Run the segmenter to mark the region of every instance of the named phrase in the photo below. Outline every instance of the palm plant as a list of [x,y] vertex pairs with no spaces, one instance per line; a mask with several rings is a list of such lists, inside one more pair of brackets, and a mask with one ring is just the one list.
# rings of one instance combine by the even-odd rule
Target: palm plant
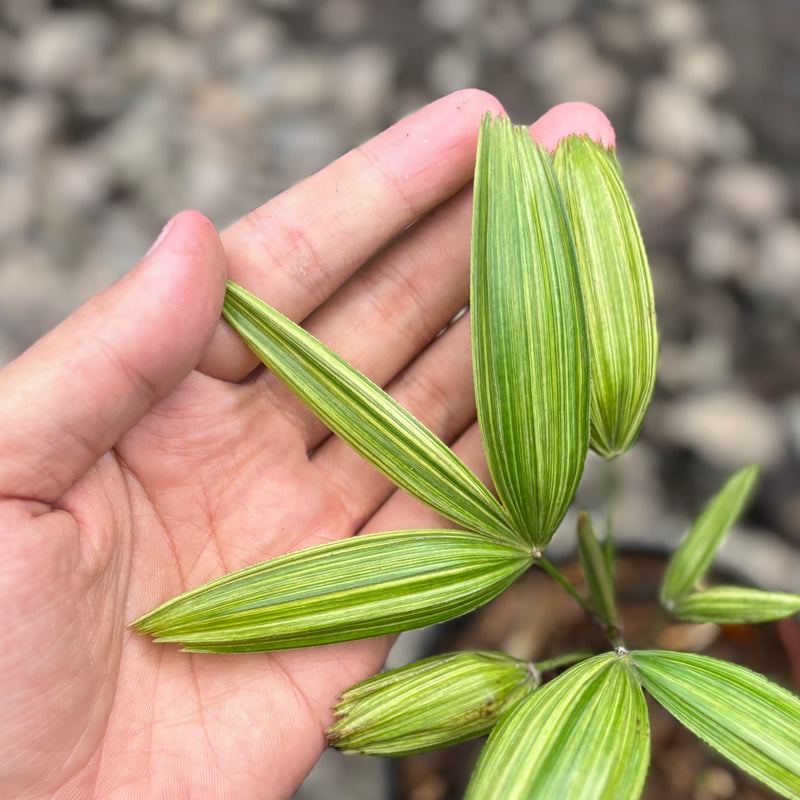
[[[328,738],[344,751],[391,755],[415,753],[490,733],[466,795],[474,800],[538,798],[639,798],[649,761],[649,727],[643,690],[714,748],[785,797],[800,798],[800,701],[792,694],[745,668],[697,654],[628,649],[616,615],[611,542],[600,543],[587,512],[579,514],[578,549],[589,592],[585,598],[546,557],[545,550],[574,498],[589,447],[609,459],[633,447],[654,388],[658,347],[652,288],[644,248],[614,152],[581,136],[566,137],[552,154],[536,145],[524,129],[487,116],[481,130],[475,174],[470,301],[474,371],[478,418],[495,492],[491,492],[447,447],[383,391],[291,321],[237,285],[228,286],[223,316],[260,358],[337,434],[398,485],[456,524],[459,529],[396,531],[360,536],[291,553],[219,578],[167,602],[134,622],[135,629],[190,651],[239,652],[304,647],[399,632],[465,614],[492,599],[534,564],[554,577],[576,598],[606,634],[608,650],[599,654],[569,653],[547,663],[529,663],[498,652],[465,652],[433,657],[365,680],[343,693]],[[710,501],[670,560],[661,589],[662,606],[680,619],[723,623],[777,619],[800,610],[800,595],[729,586],[699,588],[719,544],[744,509],[758,474],[750,464],[736,473]],[[541,686],[542,671],[563,668],[557,677]]]

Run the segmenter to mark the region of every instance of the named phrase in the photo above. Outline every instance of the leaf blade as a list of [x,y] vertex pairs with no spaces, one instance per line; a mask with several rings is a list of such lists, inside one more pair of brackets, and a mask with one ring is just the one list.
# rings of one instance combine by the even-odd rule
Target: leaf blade
[[654,389],[658,356],[658,339],[653,292],[647,257],[634,211],[625,189],[615,151],[593,141],[587,136],[570,135],[559,142],[553,157],[554,167],[563,190],[567,209],[574,233],[586,309],[591,356],[591,447],[603,457],[612,458],[628,450],[635,442]]
[[748,587],[730,586],[716,586],[686,594],[677,599],[672,613],[679,619],[694,622],[709,622],[721,624],[753,624],[777,620],[790,616],[800,611],[800,595],[781,592],[771,592]]
[[354,537],[290,553],[221,577],[170,600],[132,623],[139,632],[152,634],[160,642],[179,642],[186,650],[210,652],[255,652],[325,644],[397,632],[452,618],[482,605],[509,585],[533,561],[528,554],[486,535],[453,530],[398,531]]
[[741,514],[752,492],[758,476],[758,466],[751,463],[733,475],[709,502],[693,524],[685,539],[669,560],[661,589],[661,602],[669,610],[677,599],[690,591],[711,565],[715,552],[736,520]]
[[478,651],[449,653],[432,657],[368,678],[345,691],[334,708],[337,720],[328,731],[329,742],[339,750],[375,755],[402,756],[443,747],[488,733],[505,710],[539,684],[540,675],[533,665],[498,652]]
[[487,115],[481,128],[475,175],[471,264],[471,318],[477,411],[490,470],[500,498],[516,527],[535,547],[541,548],[549,541],[574,496],[587,452],[589,427],[589,365],[587,329],[572,234],[548,154],[531,140],[528,130],[511,124],[505,117],[493,120]]
[[646,690],[685,726],[741,768],[786,797],[800,799],[800,699],[758,674],[740,666],[697,654],[662,651],[633,651],[630,657]]
[[585,510],[578,515],[578,548],[579,558],[597,616],[608,626],[617,628],[617,617],[612,570],[606,553],[596,537],[590,515]]
[[616,653],[606,653],[582,662],[520,701],[504,716],[490,736],[467,791],[466,800],[563,800],[635,800],[641,792],[649,760],[649,727],[643,694],[631,671]]
[[275,373],[330,428],[395,483],[449,519],[469,529],[491,534],[506,540],[518,539],[501,507],[488,490],[446,445],[381,389],[299,326],[236,284],[229,281],[222,315],[269,369]]

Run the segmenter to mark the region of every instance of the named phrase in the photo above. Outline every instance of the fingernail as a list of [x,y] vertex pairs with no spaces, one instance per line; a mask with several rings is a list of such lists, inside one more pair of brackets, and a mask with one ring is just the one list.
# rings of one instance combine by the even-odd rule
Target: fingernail
[[174,223],[175,217],[173,217],[165,224],[157,238],[146,252],[145,257],[146,257],[153,253],[156,249],[166,237]]

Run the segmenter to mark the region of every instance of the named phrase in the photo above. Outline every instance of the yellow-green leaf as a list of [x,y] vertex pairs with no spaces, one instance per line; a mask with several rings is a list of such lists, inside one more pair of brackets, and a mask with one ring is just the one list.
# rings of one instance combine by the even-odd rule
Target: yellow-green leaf
[[787,798],[800,798],[800,699],[758,674],[743,667],[697,654],[662,651],[633,651],[630,656],[646,690],[685,726],[741,768]]
[[179,642],[186,650],[214,652],[264,651],[309,646],[376,636],[419,627],[463,614],[485,603],[509,585],[532,561],[530,554],[483,534],[450,530],[388,532],[355,537],[298,551],[234,572],[170,600],[132,623],[139,632],[152,634],[158,642]]
[[654,390],[658,353],[658,341],[653,294],[647,258],[635,214],[624,186],[615,153],[585,136],[571,135],[559,141],[553,158],[555,170],[563,192],[575,240],[585,304],[591,356],[591,447],[604,457],[613,457],[629,449],[636,439]]
[[367,679],[345,691],[334,709],[337,719],[328,732],[330,743],[342,751],[391,756],[402,756],[447,746],[488,733],[505,710],[539,685],[539,674],[532,664],[498,652],[478,651],[438,655]]
[[526,128],[511,125],[507,118],[492,119],[487,115],[481,127],[475,175],[471,271],[471,322],[478,417],[488,461],[497,491],[517,530],[539,549],[548,543],[573,498],[583,467],[588,445],[589,415],[589,354],[585,315],[571,230],[549,156],[531,138]]
[[468,788],[466,800],[634,800],[641,794],[649,760],[649,726],[645,701],[638,683],[624,659],[614,652],[594,657],[575,666],[517,703],[501,719],[490,736]]
[[517,538],[504,512],[491,494],[446,445],[381,389],[300,327],[236,284],[229,281],[222,315],[253,351],[326,425],[395,483],[446,517],[467,528],[492,534],[507,540]]
[[750,496],[758,476],[758,465],[751,464],[735,473],[710,501],[694,523],[685,539],[670,559],[661,589],[661,602],[670,611],[676,600],[693,589],[697,581],[701,579],[711,565],[716,551],[731,527],[741,514]]
[[600,620],[608,626],[617,627],[613,577],[608,558],[596,537],[590,515],[584,511],[579,514],[578,521],[578,546],[579,558],[589,589],[595,611]]
[[707,589],[691,592],[682,596],[675,601],[673,612],[679,619],[696,622],[710,622],[722,624],[752,624],[776,620],[790,616],[800,611],[800,594],[765,591],[753,588],[736,586],[715,586]]

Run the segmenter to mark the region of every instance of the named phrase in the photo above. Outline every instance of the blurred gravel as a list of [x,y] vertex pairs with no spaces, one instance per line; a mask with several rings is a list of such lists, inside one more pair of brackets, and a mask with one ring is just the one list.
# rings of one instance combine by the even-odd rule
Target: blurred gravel
[[[0,364],[10,359],[90,295],[123,274],[141,256],[166,219],[182,207],[198,207],[221,227],[417,107],[450,90],[474,84],[499,96],[515,121],[531,121],[555,102],[580,99],[603,107],[618,131],[619,152],[651,256],[662,340],[659,388],[640,445],[617,465],[617,531],[625,541],[673,542],[693,512],[733,468],[755,458],[766,472],[755,507],[724,557],[755,580],[800,590],[800,469],[800,9],[795,0],[559,0],[328,0],[123,0],[72,2],[0,0]],[[296,799],[384,797],[381,762],[328,755]],[[591,461],[582,490],[584,503],[600,505],[609,474]]]

